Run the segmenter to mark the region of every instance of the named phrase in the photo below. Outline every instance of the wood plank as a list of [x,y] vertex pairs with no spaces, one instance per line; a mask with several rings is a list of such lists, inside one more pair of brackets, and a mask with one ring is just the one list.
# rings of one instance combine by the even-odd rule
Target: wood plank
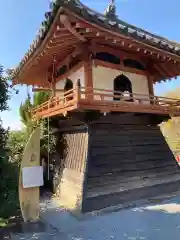
[[[144,181],[149,179],[150,180],[157,179],[157,175],[153,173],[149,173],[147,176],[143,176],[137,175],[138,176],[131,175],[124,177],[126,176],[115,174],[117,175],[112,175],[101,177],[92,178],[88,178],[88,189],[95,188],[101,186],[101,187],[106,186],[113,186],[113,185],[118,183],[120,187],[122,183],[126,183],[135,182],[142,180]],[[179,171],[175,172],[174,170],[170,170],[170,171],[167,170],[158,175],[158,179],[166,179],[166,177],[169,177],[173,179],[173,176],[179,175]]]
[[[134,181],[137,181],[141,179],[157,179],[157,174],[153,172],[151,174],[150,172],[146,174],[146,173],[144,174],[143,172],[139,174],[133,174],[132,176],[132,173],[127,173],[126,176],[123,175],[118,173],[111,174],[107,174],[103,176],[100,176],[100,175],[96,177],[89,177],[88,180],[89,185],[91,185],[95,187],[97,185],[104,182],[104,184],[109,182],[109,184],[114,183],[116,180],[117,178],[117,182],[122,183]],[[179,174],[179,169],[177,170],[171,169],[167,169],[162,172],[160,172],[158,173],[158,177],[165,177],[169,175],[173,176],[175,174]]]
[[[173,194],[177,194],[179,190],[179,187],[180,181],[175,182],[177,183],[172,182],[159,185],[155,185],[151,187],[148,187],[131,190],[120,193],[108,194],[97,197],[89,198],[87,198],[84,204],[84,208],[83,210],[84,212],[88,212],[94,210],[98,210],[103,208],[117,205],[121,205],[121,208],[128,207],[130,207],[142,204],[143,204],[144,201],[146,204],[155,198],[156,199],[163,199],[168,196],[172,196]],[[160,187],[161,185],[161,191],[159,191]]]
[[162,184],[172,182],[176,183],[176,181],[180,180],[180,175],[178,174],[172,176],[171,175],[166,177],[166,178],[163,177],[162,179],[158,178],[159,179],[150,179],[146,180],[142,179],[137,181],[132,182],[123,184],[123,183],[120,184],[116,182],[113,185],[101,186],[94,188],[88,190],[87,198],[96,196],[109,194],[119,192],[130,190],[132,190],[136,188],[138,189],[139,188],[149,187],[158,184]]
[[[157,190],[150,190],[157,185],[159,185],[159,195],[163,194],[161,187],[169,183],[180,181],[180,169],[158,127],[151,127],[147,125],[139,125],[113,124],[113,122],[106,124],[101,123],[97,124],[92,124],[89,129],[90,133],[91,143],[90,162],[88,170],[87,188],[86,197],[89,203],[93,200],[101,209],[104,204],[100,203],[100,194],[104,198],[106,198],[106,206],[117,204],[121,202],[121,197],[125,196],[123,192],[129,191],[128,195],[125,197],[126,201],[133,201],[130,197],[132,192],[142,192],[139,196],[137,193],[137,200],[143,196],[147,199],[149,195],[153,196],[157,196]],[[96,207],[93,203],[93,207],[96,208]],[[133,122],[133,116],[131,116],[132,120]]]

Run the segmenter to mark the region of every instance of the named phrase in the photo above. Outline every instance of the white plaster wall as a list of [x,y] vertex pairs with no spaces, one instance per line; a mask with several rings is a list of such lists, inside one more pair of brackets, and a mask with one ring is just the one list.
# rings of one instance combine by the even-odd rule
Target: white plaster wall
[[[66,77],[69,78],[73,83],[73,87],[75,87],[78,79],[80,79],[81,86],[85,87],[84,86],[84,67],[82,67],[76,71],[72,73],[68,76]],[[64,90],[64,86],[65,86],[66,79],[63,79],[56,83],[56,89],[60,89]],[[56,96],[57,96],[61,93],[57,93]]]
[[[128,77],[132,84],[132,87],[133,93],[144,94],[149,95],[148,86],[148,82],[147,77],[143,75],[139,75],[134,73],[131,73],[114,69],[107,68],[99,66],[95,67],[93,67],[93,88],[97,88],[101,89],[112,90],[113,92],[113,82],[115,78],[116,77],[121,74],[123,74]],[[105,100],[112,100],[112,97],[106,97]],[[101,99],[97,96],[95,96],[96,101]],[[101,91],[93,91],[96,92],[96,93]],[[144,103],[148,101],[143,101]]]
[[64,79],[59,81],[56,83],[56,89],[62,89],[63,91],[65,84],[65,80]]

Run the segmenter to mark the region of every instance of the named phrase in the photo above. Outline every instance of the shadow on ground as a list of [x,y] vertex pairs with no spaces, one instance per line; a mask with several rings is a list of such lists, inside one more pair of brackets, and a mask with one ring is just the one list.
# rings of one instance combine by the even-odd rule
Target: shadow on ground
[[28,239],[51,240],[61,239],[62,240],[102,240],[107,239],[138,240],[152,240],[156,239],[161,240],[180,240],[180,197],[174,197],[161,203],[148,204],[148,205],[141,207],[131,208],[109,213],[98,212],[89,214],[80,219],[75,217],[66,210],[59,207],[53,199],[49,198],[41,200],[41,214],[42,222],[27,224],[18,223],[10,228],[4,228],[4,232],[0,231],[0,239],[24,240]]
[[122,239],[128,239],[135,240],[137,239],[152,240],[156,239],[161,240],[170,240],[168,239],[179,240],[180,238],[180,197],[175,197],[160,203],[156,203],[149,205],[144,206],[130,209],[126,209],[106,214],[94,213],[85,218],[81,220],[76,218],[71,214],[64,209],[59,208],[54,200],[49,200],[41,204],[41,216],[43,220],[50,223],[54,226],[66,237],[63,239],[74,240],[85,240]]
[[1,240],[5,239],[18,240],[24,240],[29,239],[44,240],[59,239],[59,234],[57,230],[53,227],[52,226],[41,221],[37,222],[31,223],[18,223],[9,227],[4,228],[0,233],[0,238]]

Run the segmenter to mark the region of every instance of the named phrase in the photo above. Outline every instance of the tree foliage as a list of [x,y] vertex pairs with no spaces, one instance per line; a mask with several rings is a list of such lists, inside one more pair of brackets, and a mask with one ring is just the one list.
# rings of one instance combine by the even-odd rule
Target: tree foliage
[[[38,92],[33,95],[32,100],[29,94],[28,95],[24,102],[21,105],[19,109],[20,117],[22,123],[24,124],[25,128],[25,132],[26,138],[28,138],[32,132],[34,128],[38,125],[40,126],[41,132],[41,153],[43,156],[47,156],[48,152],[48,145],[52,146],[50,148],[52,149],[54,145],[54,138],[52,137],[48,141],[48,134],[51,136],[51,127],[49,130],[49,134],[48,131],[48,121],[47,119],[43,120],[39,120],[39,122],[32,120],[32,116],[31,113],[32,109],[38,106],[48,100],[50,96],[49,92]],[[48,143],[49,141],[49,145]]]
[[8,93],[8,85],[4,77],[3,76],[3,68],[0,64],[0,111],[2,111],[7,110],[8,106],[7,107]]
[[[3,128],[1,120],[0,121],[0,173],[1,177],[0,186],[0,201],[1,205],[0,210],[0,219],[7,218],[15,214],[19,207],[18,192],[19,167],[22,157],[23,151],[29,136],[33,130],[33,128],[40,124],[42,131],[41,137],[42,147],[47,155],[47,144],[48,140],[47,135],[47,121],[40,121],[39,123],[32,121],[31,110],[35,107],[48,100],[49,97],[48,93],[41,92],[34,94],[32,100],[29,94],[25,100],[21,105],[19,109],[20,116],[21,120],[25,127],[22,131],[8,131]],[[3,69],[0,65],[0,112],[8,109],[7,101],[9,97],[8,92],[8,82],[7,84],[8,77],[5,78],[3,75]],[[14,92],[17,93],[17,91]]]
[[[4,78],[3,77],[3,68],[0,64],[0,111],[2,111],[7,110],[8,106],[7,107],[8,93],[8,87]],[[2,126],[2,122],[0,118],[0,160],[1,162],[3,157],[4,159],[5,155],[5,153],[6,147],[5,149],[7,137],[7,132]]]
[[11,163],[15,163],[19,166],[21,161],[23,152],[27,141],[27,135],[25,131],[23,130],[19,131],[10,131],[8,137],[7,144],[9,160]]
[[[1,178],[0,183],[0,201],[1,205],[0,210],[0,218],[7,218],[17,210],[18,204],[18,193],[17,189],[18,177],[18,170],[17,166],[13,164],[8,161],[7,148],[8,131],[4,129],[2,125],[2,121],[0,119],[0,174]],[[8,110],[8,106],[7,101],[9,97],[8,94],[8,85],[3,75],[3,68],[4,67],[0,66],[0,111]]]
[[38,92],[34,94],[33,97],[33,107],[36,107],[41,104],[45,102],[46,100],[47,102],[50,96],[49,92]]
[[37,126],[37,122],[32,119],[32,115],[31,113],[32,109],[38,106],[48,100],[50,95],[46,92],[38,92],[34,94],[33,97],[32,102],[31,99],[30,94],[27,95],[27,97],[23,103],[21,103],[21,105],[19,109],[19,112],[21,121],[24,125],[25,126],[27,135],[30,136],[30,135],[35,127]]
[[32,105],[29,93],[24,103],[21,103],[19,110],[20,115],[21,119],[21,121],[25,126],[29,126],[28,125],[31,120],[31,113]]

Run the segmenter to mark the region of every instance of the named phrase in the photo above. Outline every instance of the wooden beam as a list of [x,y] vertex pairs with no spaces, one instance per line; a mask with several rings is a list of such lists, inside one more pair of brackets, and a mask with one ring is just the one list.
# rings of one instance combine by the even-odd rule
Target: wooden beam
[[69,32],[66,28],[66,33],[65,33],[58,35],[57,32],[55,32],[49,42],[50,42],[57,39],[60,40],[64,38],[70,37],[71,36],[72,38],[72,34],[70,33]]
[[155,71],[158,71],[160,75],[162,78],[162,79],[166,77],[166,75],[162,69],[156,64],[154,64],[153,68],[157,70]]
[[55,48],[61,49],[62,52],[63,48],[71,46],[77,44],[77,40],[76,39],[72,39],[68,42],[65,41],[65,40],[61,42],[57,43],[52,43],[54,44],[50,43],[47,44],[45,49],[57,49]]
[[89,28],[90,26],[90,25],[83,22],[76,22],[76,23],[75,27],[78,28]]
[[71,45],[72,40],[73,41],[77,42],[77,39],[73,36],[71,34],[71,36],[64,38],[58,39],[60,40],[56,39],[50,40],[48,45],[51,46],[57,45],[60,44],[64,44],[66,41],[67,46],[69,41]]
[[87,46],[81,43],[82,44],[78,44],[75,48],[74,51],[70,54],[63,60],[58,63],[56,67],[56,71],[57,70],[64,65],[68,65],[70,63],[71,59],[76,57],[76,56],[81,54],[85,52],[86,50],[87,52]]
[[[70,34],[68,30],[64,27],[62,29],[61,27],[59,31],[58,28],[53,35],[54,38],[58,37],[56,38],[61,38],[61,36],[63,36],[67,34],[69,35]],[[64,25],[63,24],[63,26],[64,26]]]
[[61,55],[59,55],[57,54],[58,50],[58,46],[57,48],[50,49],[46,54],[47,54],[47,61],[49,56],[49,58],[53,58],[55,55],[58,59],[59,56],[61,60],[62,59],[68,55],[73,49],[74,45],[71,46],[64,46],[64,47],[61,52]]
[[74,27],[72,27],[71,23],[67,15],[60,15],[60,20],[68,31],[70,32],[80,40],[80,41],[85,42],[87,41],[82,35],[78,33]]
[[[51,92],[52,90],[53,89],[47,88],[32,88],[32,92]],[[62,89],[55,89],[55,92],[57,93],[61,92],[59,93],[62,93],[65,91]]]
[[69,70],[64,74],[58,77],[57,76],[56,82],[66,79],[69,75],[81,68],[84,64],[84,62],[81,62],[79,63],[75,66]]
[[155,64],[151,58],[147,63],[148,75],[146,76],[153,76],[152,80],[154,84],[157,82],[162,81],[160,80],[165,79],[165,75],[161,68],[159,68],[159,66],[156,62]]
[[176,72],[178,71],[173,70],[175,71],[169,71],[169,68],[166,69],[165,66],[159,65],[158,66],[154,66],[160,70],[158,71],[160,71],[164,73],[164,80],[177,77],[178,76],[180,75]]
[[68,10],[65,11],[68,13],[69,13],[76,18],[76,20],[82,28],[88,27],[89,28],[95,29],[96,32],[102,31],[102,32],[106,31],[106,35],[111,36],[117,37],[121,40],[127,41],[131,41],[132,44],[136,46],[136,47],[151,53],[155,55],[159,54],[159,56],[166,57],[166,59],[171,58],[177,61],[178,62],[180,62],[180,57],[175,54],[159,48],[155,46],[151,46],[147,43],[137,40],[132,37],[127,36],[123,35],[120,33],[113,31],[113,29],[106,29],[105,31],[104,27],[101,26],[96,24],[97,23],[90,23],[87,21],[76,15]]
[[172,64],[170,65],[169,63],[168,67],[169,65],[169,69],[171,69],[171,73],[172,71],[174,76],[172,77],[176,76],[180,76],[180,65],[178,64]]
[[148,72],[147,74],[147,71],[140,70],[132,68],[126,67],[125,67],[122,65],[114,64],[110,63],[95,59],[96,60],[93,60],[95,66],[100,66],[111,69],[121,70],[121,71],[133,73],[141,75],[147,76]]
[[95,43],[89,47],[90,50],[94,52],[98,52],[102,51],[107,52],[114,55],[119,57],[122,62],[124,59],[128,59],[128,58],[138,61],[146,68],[146,62],[139,57],[135,54],[129,53],[125,51],[117,49],[115,49],[111,47],[99,44],[95,44]]
[[168,67],[168,68],[163,66],[163,64],[159,64],[159,66],[166,75],[168,77],[172,77],[174,74],[170,71],[170,67]]
[[42,91],[46,92],[46,91],[50,92],[52,90],[49,88],[32,88],[32,92],[42,92]]

